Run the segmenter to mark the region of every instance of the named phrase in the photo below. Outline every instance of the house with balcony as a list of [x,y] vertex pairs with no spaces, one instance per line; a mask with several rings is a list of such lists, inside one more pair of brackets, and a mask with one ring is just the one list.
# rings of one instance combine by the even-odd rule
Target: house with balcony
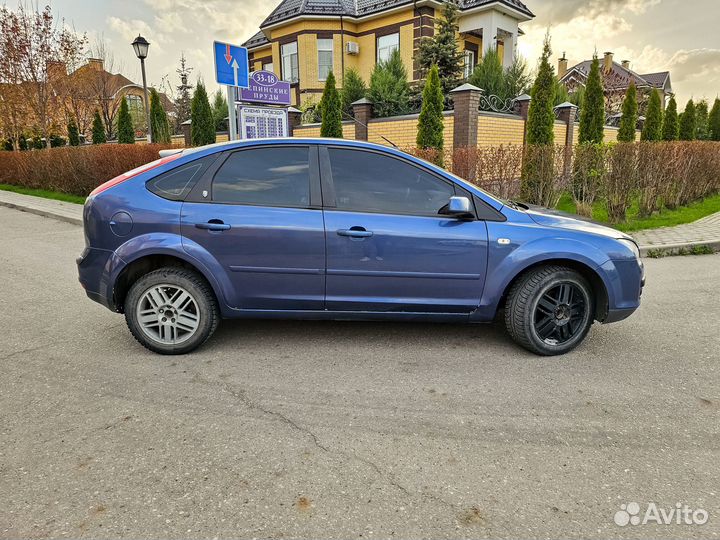
[[[445,0],[283,0],[260,25],[260,31],[243,44],[248,48],[251,70],[268,69],[293,85],[293,105],[318,100],[328,74],[332,69],[341,87],[343,75],[348,68],[355,68],[367,83],[376,63],[388,59],[394,50],[398,50],[412,81],[421,79],[419,67],[414,61],[421,39],[435,35],[435,18],[440,16]],[[516,51],[518,38],[522,33],[519,25],[535,16],[521,0],[454,0],[460,10],[458,42],[465,55],[467,74],[471,71],[487,49],[497,47],[505,66],[510,64]]]

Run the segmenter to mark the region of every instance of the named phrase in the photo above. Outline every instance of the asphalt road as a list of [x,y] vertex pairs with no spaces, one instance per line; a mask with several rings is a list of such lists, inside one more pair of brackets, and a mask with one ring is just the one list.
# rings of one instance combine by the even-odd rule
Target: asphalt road
[[[626,322],[593,328],[586,343],[574,353],[555,359],[538,358],[512,345],[499,324],[478,327],[420,324],[296,322],[225,322],[201,351],[185,357],[164,357],[148,353],[131,338],[123,319],[86,299],[77,281],[74,260],[84,246],[80,227],[0,207],[0,537],[265,538],[400,538],[545,537],[708,538],[720,536],[720,255],[648,260],[648,284],[641,310]],[[706,525],[616,525],[612,517],[628,502],[653,503],[669,511],[679,502],[710,513]]]

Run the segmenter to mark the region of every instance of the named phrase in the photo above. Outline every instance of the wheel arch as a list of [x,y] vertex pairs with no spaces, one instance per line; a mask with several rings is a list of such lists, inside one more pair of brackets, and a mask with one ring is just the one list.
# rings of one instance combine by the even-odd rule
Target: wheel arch
[[113,304],[118,312],[124,312],[124,304],[128,291],[139,278],[152,271],[164,267],[176,267],[190,270],[198,274],[208,285],[214,296],[217,303],[221,306],[221,297],[218,293],[217,285],[211,277],[203,270],[199,264],[190,261],[173,253],[147,253],[136,258],[124,266],[114,281],[113,290]]
[[574,259],[558,257],[549,259],[539,260],[519,270],[508,282],[503,291],[498,304],[498,308],[505,306],[509,292],[513,286],[522,276],[531,271],[546,266],[554,266],[554,265],[566,267],[576,271],[584,277],[589,282],[595,297],[595,309],[594,320],[603,321],[607,315],[609,303],[608,289],[600,274],[589,265]]

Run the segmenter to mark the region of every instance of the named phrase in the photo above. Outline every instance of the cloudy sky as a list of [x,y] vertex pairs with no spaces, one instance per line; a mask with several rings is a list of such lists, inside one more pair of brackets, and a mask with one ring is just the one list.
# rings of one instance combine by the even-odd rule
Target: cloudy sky
[[[565,51],[571,62],[590,58],[594,52],[614,51],[616,60],[630,59],[632,68],[640,73],[670,70],[673,84],[681,104],[691,97],[714,99],[720,92],[720,0],[524,0],[537,16],[535,20],[522,26],[527,35],[520,38],[520,50],[534,67],[546,30],[550,28],[555,59]],[[134,80],[139,80],[139,64],[132,51],[131,42],[139,32],[151,42],[150,54],[147,60],[148,76],[151,83],[158,86],[165,77],[174,87],[177,83],[176,70],[181,53],[185,54],[189,65],[194,68],[193,77],[202,77],[214,90],[212,48],[212,40],[228,41],[239,44],[256,32],[260,22],[278,4],[279,0],[52,0],[52,8],[79,31],[86,32],[92,42],[103,38],[115,55],[115,67]]]

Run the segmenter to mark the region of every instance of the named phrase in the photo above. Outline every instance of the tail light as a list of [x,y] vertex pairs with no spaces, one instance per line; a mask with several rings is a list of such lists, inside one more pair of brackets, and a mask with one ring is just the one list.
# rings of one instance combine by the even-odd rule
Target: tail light
[[143,165],[122,174],[96,187],[89,195],[91,197],[140,174],[148,171],[168,163],[176,159],[182,155],[182,153],[177,153],[172,155],[165,157]]

